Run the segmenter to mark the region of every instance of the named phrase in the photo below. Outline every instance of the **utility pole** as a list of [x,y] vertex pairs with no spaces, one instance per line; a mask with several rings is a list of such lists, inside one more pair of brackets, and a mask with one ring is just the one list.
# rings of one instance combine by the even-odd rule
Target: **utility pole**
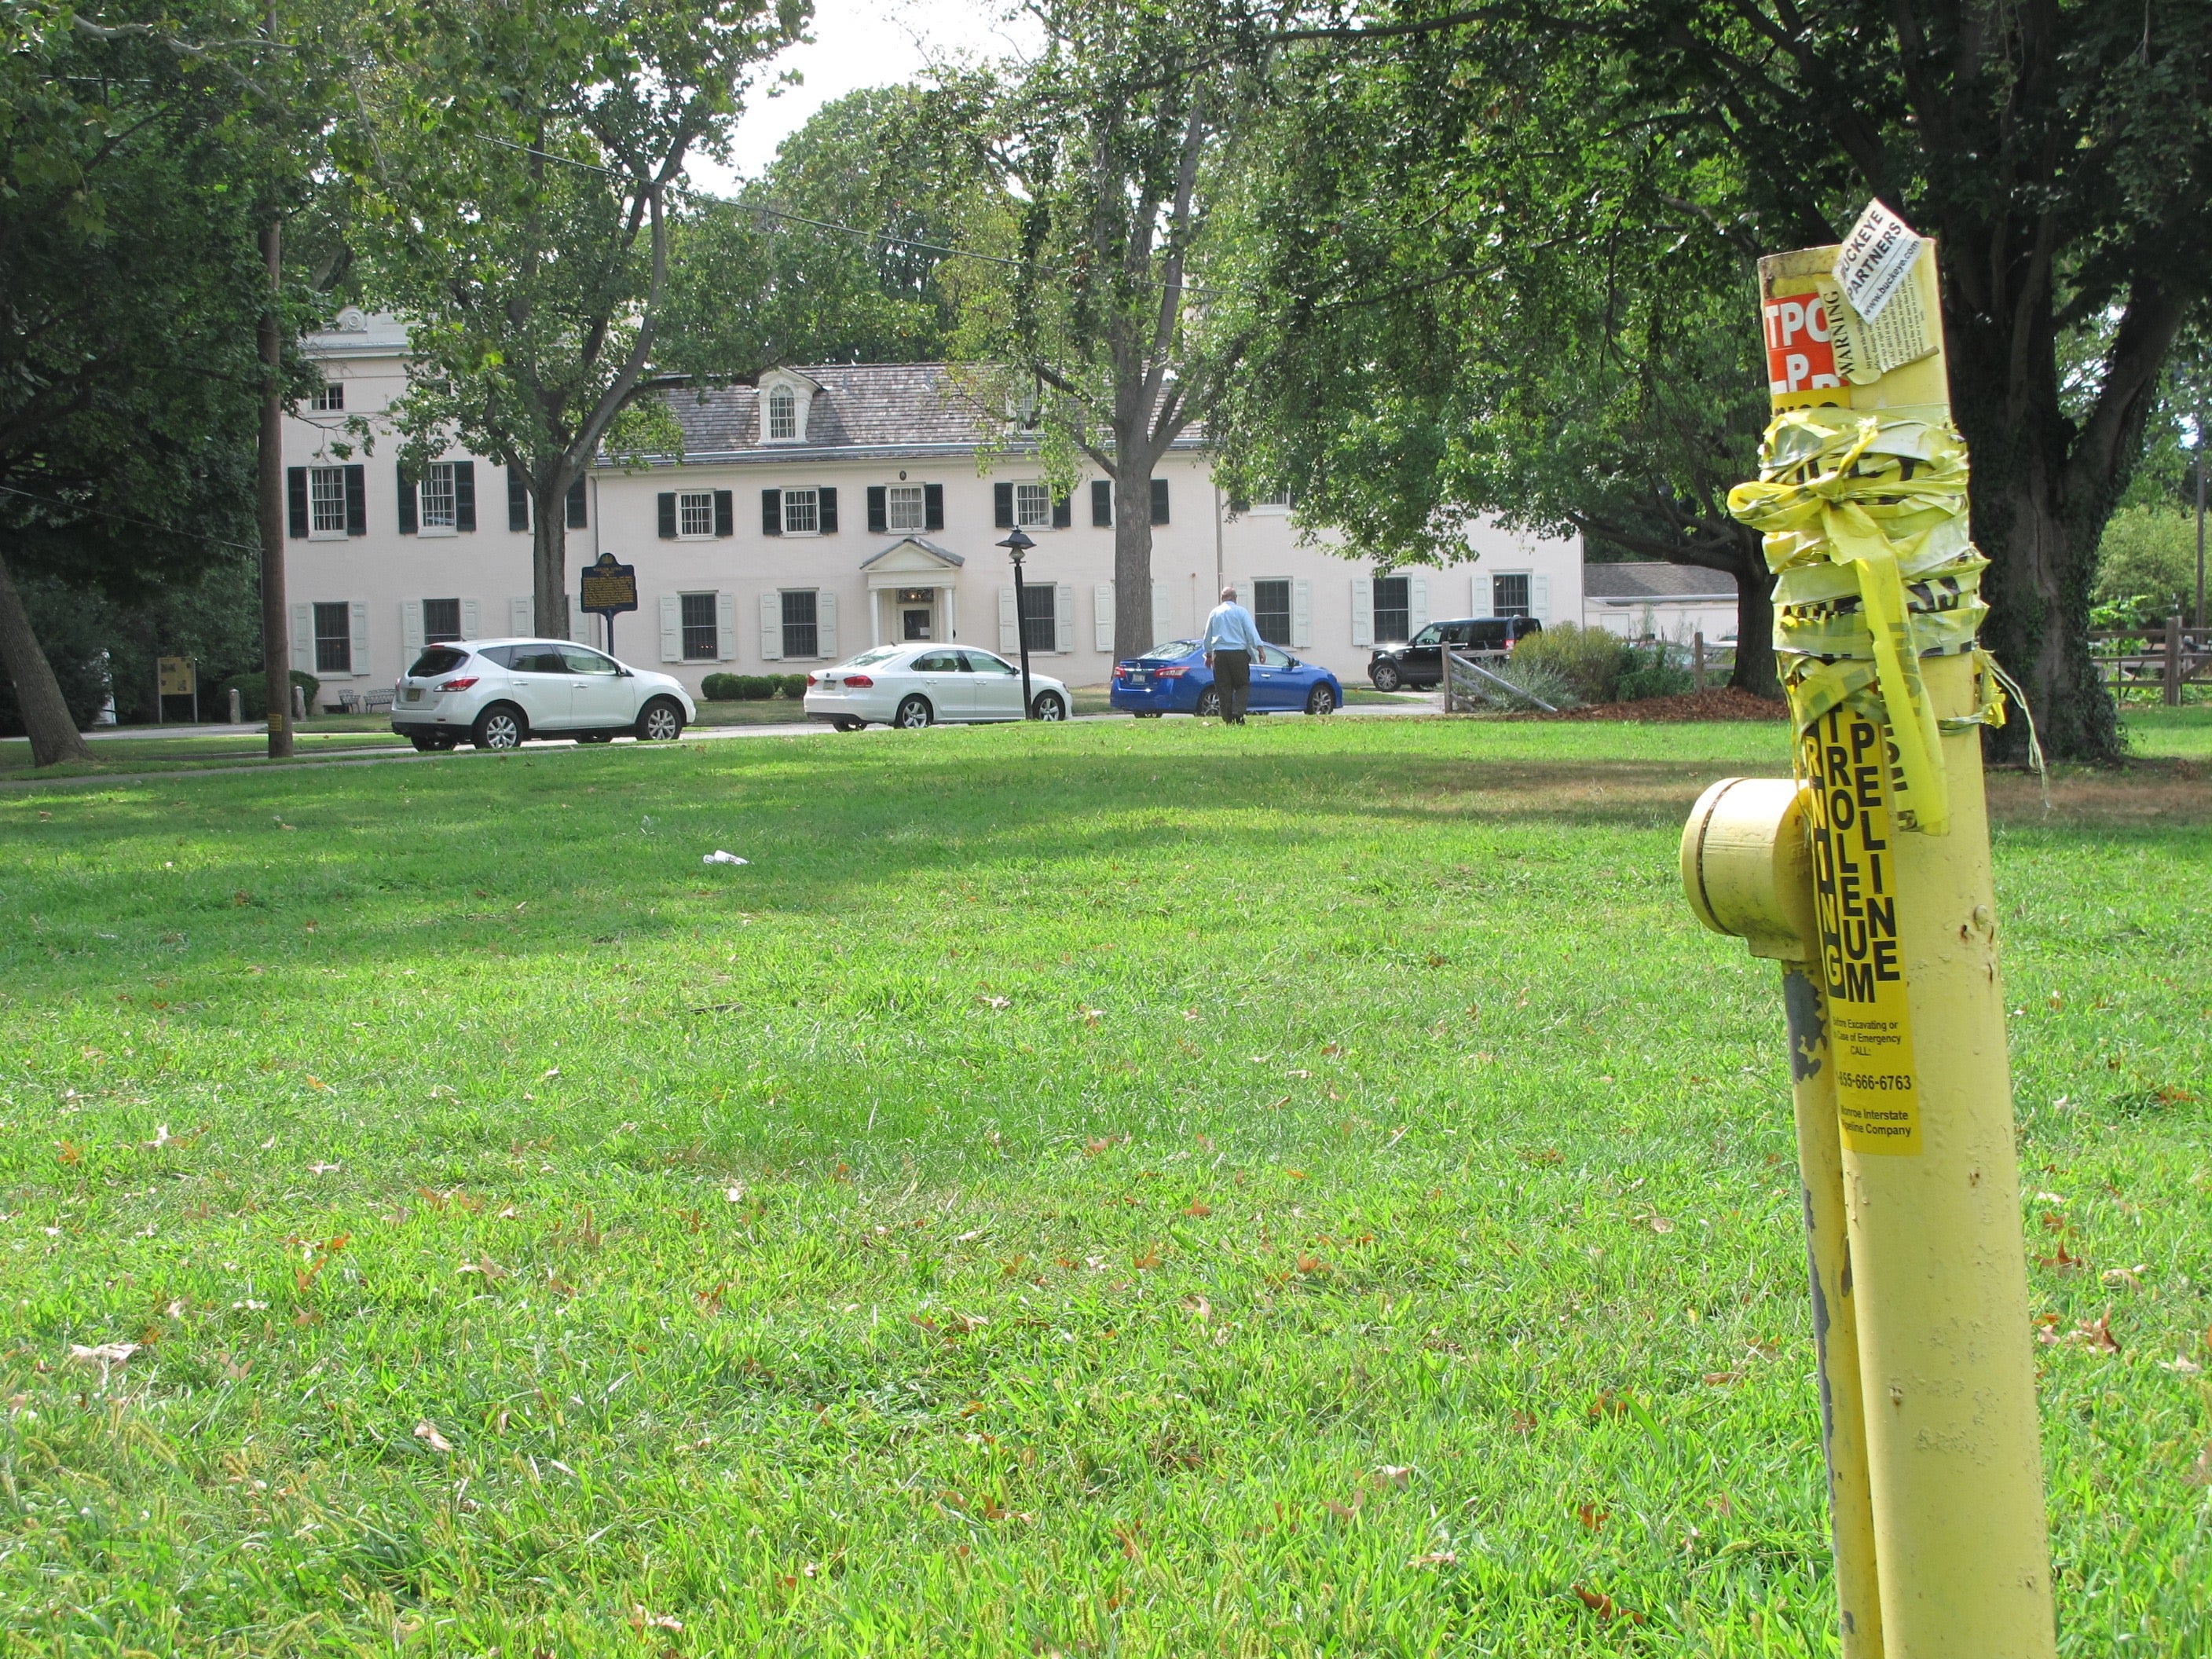
[[2205,579],[2206,524],[2205,436],[2203,417],[2200,413],[2196,448],[2197,496],[2197,544],[2195,624],[2200,633],[2206,626]]
[[283,345],[281,217],[273,204],[259,239],[270,288],[259,325],[259,346],[264,376],[257,455],[258,513],[264,666],[268,709],[267,753],[273,759],[294,754],[289,620],[284,569],[286,506],[282,447],[283,410],[282,398]]

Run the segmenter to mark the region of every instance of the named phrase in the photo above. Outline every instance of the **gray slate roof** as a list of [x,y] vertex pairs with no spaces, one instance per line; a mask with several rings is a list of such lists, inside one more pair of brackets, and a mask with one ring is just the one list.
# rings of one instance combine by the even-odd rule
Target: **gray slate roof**
[[[812,399],[805,443],[760,441],[759,398],[754,387],[738,386],[698,392],[678,389],[661,394],[684,433],[684,464],[787,464],[793,460],[893,459],[972,452],[990,436],[981,410],[958,381],[952,365],[942,363],[792,365],[823,388]],[[1176,449],[1199,447],[1201,437],[1194,428],[1177,440]],[[673,458],[653,457],[653,465],[674,465]]]
[[1735,584],[1722,573],[1662,562],[1585,562],[1583,569],[1584,594],[1588,600],[1612,604],[1645,604],[1707,601],[1735,603],[1738,596]]

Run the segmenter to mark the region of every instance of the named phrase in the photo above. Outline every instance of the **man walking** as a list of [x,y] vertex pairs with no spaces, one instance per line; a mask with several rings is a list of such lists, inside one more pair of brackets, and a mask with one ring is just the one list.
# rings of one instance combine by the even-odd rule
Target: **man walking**
[[1251,612],[1237,602],[1235,587],[1224,587],[1220,604],[1208,616],[1203,642],[1206,665],[1212,671],[1222,716],[1226,723],[1244,724],[1252,662],[1261,653],[1262,643]]

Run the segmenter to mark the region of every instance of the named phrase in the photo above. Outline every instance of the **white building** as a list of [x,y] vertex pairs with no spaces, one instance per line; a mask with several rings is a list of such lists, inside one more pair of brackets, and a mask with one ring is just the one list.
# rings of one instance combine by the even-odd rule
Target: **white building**
[[[602,462],[568,498],[570,581],[604,551],[636,568],[641,611],[615,619],[611,649],[630,661],[662,665],[696,688],[707,672],[795,672],[888,640],[966,639],[1012,654],[1019,644],[1011,569],[999,543],[1017,523],[1037,543],[1026,562],[1031,649],[1072,684],[1103,684],[1110,672],[1114,611],[1111,489],[1095,477],[1055,502],[1033,457],[1003,451],[979,474],[986,426],[951,369],[938,363],[777,368],[754,387],[670,395],[685,453],[630,470]],[[455,450],[414,483],[400,478],[388,434],[370,454],[341,454],[349,417],[380,415],[404,387],[405,332],[396,320],[350,312],[306,344],[326,373],[326,391],[286,426],[289,516],[287,567],[295,665],[324,681],[325,702],[392,681],[428,641],[531,632],[529,501],[502,469]],[[1299,542],[1286,507],[1261,504],[1231,515],[1215,490],[1199,439],[1187,436],[1164,458],[1152,483],[1154,637],[1193,636],[1224,584],[1234,582],[1267,638],[1354,681],[1364,677],[1370,645],[1407,639],[1430,620],[1519,613],[1572,620],[1583,611],[1578,542],[1528,538],[1485,524],[1470,534],[1470,565],[1380,574]],[[608,644],[600,619],[583,617],[570,600],[580,641]]]
[[1662,562],[1589,562],[1583,571],[1583,611],[1586,626],[1602,627],[1632,640],[1659,639],[1685,643],[1701,632],[1710,644],[1735,641],[1739,623],[1738,594],[1735,580],[1723,573]]

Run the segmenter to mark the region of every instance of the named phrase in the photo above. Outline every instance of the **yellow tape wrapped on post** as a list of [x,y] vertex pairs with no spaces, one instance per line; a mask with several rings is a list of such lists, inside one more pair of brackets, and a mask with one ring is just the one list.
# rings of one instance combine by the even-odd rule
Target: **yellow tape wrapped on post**
[[[1921,656],[1970,653],[1990,669],[1975,641],[1985,607],[1978,591],[1984,561],[1969,539],[1966,518],[1968,469],[1965,443],[1949,423],[1820,407],[1783,410],[1769,425],[1762,442],[1760,478],[1730,491],[1730,514],[1763,533],[1766,561],[1777,576],[1774,645],[1799,730],[1837,707],[1857,705],[1887,723],[1897,745],[1904,791],[1897,806],[1899,825],[1936,836],[1948,832],[1949,811],[1938,723],[1918,670]],[[1984,707],[1973,723],[2001,724],[2002,706]]]

